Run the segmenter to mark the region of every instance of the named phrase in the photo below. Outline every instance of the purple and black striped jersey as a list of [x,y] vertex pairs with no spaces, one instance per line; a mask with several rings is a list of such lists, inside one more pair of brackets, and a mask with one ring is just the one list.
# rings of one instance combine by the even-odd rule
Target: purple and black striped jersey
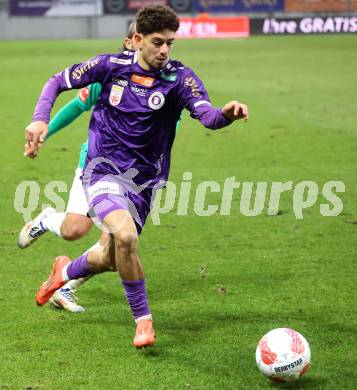
[[[89,140],[87,162],[97,157],[104,157],[111,160],[122,173],[131,168],[137,169],[139,174],[133,179],[137,185],[149,181],[152,188],[159,182],[167,180],[169,172],[171,148],[175,137],[176,124],[184,108],[188,109],[192,117],[199,120],[207,128],[216,129],[227,126],[230,122],[223,116],[220,109],[212,107],[206,90],[202,82],[192,70],[178,61],[168,60],[163,69],[159,71],[147,71],[141,68],[137,61],[138,52],[125,52],[118,54],[110,54],[100,55],[83,63],[73,65],[49,79],[42,91],[33,116],[33,121],[40,120],[49,121],[51,108],[60,92],[74,88],[80,88],[96,82],[101,84],[102,90],[92,114],[89,126]],[[94,172],[97,177],[109,174],[117,174],[109,164],[99,164]]]

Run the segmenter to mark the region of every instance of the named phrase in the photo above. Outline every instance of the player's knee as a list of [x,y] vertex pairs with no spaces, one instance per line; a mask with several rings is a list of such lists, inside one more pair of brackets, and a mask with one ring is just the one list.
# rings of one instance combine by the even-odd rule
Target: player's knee
[[121,229],[121,230],[114,234],[114,237],[116,244],[125,249],[129,251],[135,251],[137,247],[138,239],[137,233],[123,229]]
[[62,227],[61,228],[61,234],[63,239],[70,241],[74,241],[79,239],[86,235],[89,230],[87,226],[82,226],[79,224],[75,224],[71,225],[66,225]]
[[92,225],[92,223],[90,219],[84,216],[78,214],[70,213],[66,215],[66,216],[61,226],[61,235],[65,240],[72,241],[77,240],[81,238],[88,233]]

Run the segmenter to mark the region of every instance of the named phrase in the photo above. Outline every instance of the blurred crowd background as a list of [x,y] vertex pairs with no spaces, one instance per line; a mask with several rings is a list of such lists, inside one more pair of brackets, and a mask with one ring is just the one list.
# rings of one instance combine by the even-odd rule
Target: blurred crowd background
[[357,0],[0,0],[0,39],[41,39],[84,38],[112,38],[124,35],[128,25],[140,7],[153,3],[169,5],[179,14],[182,23],[178,36],[184,38],[207,37],[231,37],[248,36],[254,34],[294,34],[357,33]]

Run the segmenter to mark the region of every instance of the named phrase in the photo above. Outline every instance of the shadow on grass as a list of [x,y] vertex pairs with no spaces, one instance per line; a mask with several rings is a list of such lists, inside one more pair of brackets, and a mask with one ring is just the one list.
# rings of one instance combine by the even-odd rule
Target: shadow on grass
[[155,359],[159,358],[161,359],[167,356],[167,354],[165,350],[159,346],[156,345],[155,347],[144,348],[138,351],[142,356],[146,358]]
[[324,389],[327,383],[326,379],[322,378],[304,377],[299,379],[299,380],[295,382],[281,383],[270,382],[270,388],[275,389]]
[[[225,378],[227,385],[232,382],[239,381],[241,388],[249,388],[246,382],[239,373],[252,371],[256,372],[257,376],[261,376],[256,369],[253,357],[247,359],[251,352],[249,343],[244,346],[242,351],[235,345],[226,344],[227,340],[223,341],[218,340],[215,344],[210,337],[210,330],[224,327],[227,320],[239,324],[243,322],[252,324],[257,322],[256,314],[249,316],[209,312],[205,313],[200,313],[193,317],[183,313],[178,317],[173,320],[160,322],[161,332],[166,335],[160,342],[160,349],[156,350],[152,355],[154,357],[161,357],[166,354],[166,359],[173,359],[177,364],[204,374],[211,379],[214,383],[218,377]],[[283,389],[324,389],[328,384],[325,378],[310,376],[308,373],[308,377],[304,377],[295,382],[285,383],[275,383],[266,378],[265,385],[263,376],[258,383],[262,383],[262,388]],[[173,345],[184,345],[184,347],[176,350],[174,355],[171,346]]]
[[[248,381],[252,380],[251,374],[242,377],[241,373],[256,373],[256,378],[253,374],[253,383],[261,388],[280,389],[324,389],[329,384],[325,378],[308,375],[295,382],[278,384],[264,378],[256,369],[254,359],[251,355],[251,345],[245,344],[241,350],[234,344],[230,345],[226,344],[227,338],[216,343],[212,342],[210,331],[225,326],[227,321],[236,326],[244,323],[251,324],[263,321],[257,313],[253,311],[248,313],[237,314],[202,310],[194,315],[190,312],[174,312],[169,316],[164,312],[158,313],[158,342],[155,347],[138,350],[128,348],[129,354],[136,357],[140,360],[149,362],[153,364],[168,364],[175,365],[184,372],[203,377],[208,383],[212,383],[212,388],[217,385],[219,381],[224,380],[225,388],[231,388],[232,384],[238,382],[241,389],[249,389]],[[113,316],[113,312],[106,314],[106,309],[97,316],[83,315],[77,317],[84,326],[101,324],[113,327],[113,341],[131,343],[133,326],[132,319],[127,311],[118,310],[118,315]],[[117,338],[119,333],[122,338]]]

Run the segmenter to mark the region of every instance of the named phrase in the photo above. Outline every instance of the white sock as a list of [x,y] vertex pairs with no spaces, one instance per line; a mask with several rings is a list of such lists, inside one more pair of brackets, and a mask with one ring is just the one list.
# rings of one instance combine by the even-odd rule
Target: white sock
[[63,281],[68,282],[70,280],[67,273],[67,269],[69,264],[72,264],[70,263],[69,263],[63,267],[62,272],[62,277]]
[[91,275],[84,278],[81,278],[68,281],[62,288],[65,289],[70,289],[72,290],[77,289],[93,276],[94,275]]
[[61,233],[60,231],[61,225],[64,219],[66,214],[63,212],[59,213],[52,213],[50,214],[41,221],[42,225],[49,231],[55,234],[60,237],[61,237]]
[[[68,282],[61,288],[68,289],[77,289],[94,275],[90,275],[84,278],[75,279],[69,280],[69,278],[67,274],[67,269],[68,265],[63,268],[62,273],[62,279]],[[99,241],[98,241],[84,253],[84,255],[88,253],[90,251],[95,250],[101,247]]]
[[136,319],[135,320],[136,324],[137,324],[142,321],[145,320],[151,320],[152,322],[152,315],[150,314],[146,315],[140,317]]

